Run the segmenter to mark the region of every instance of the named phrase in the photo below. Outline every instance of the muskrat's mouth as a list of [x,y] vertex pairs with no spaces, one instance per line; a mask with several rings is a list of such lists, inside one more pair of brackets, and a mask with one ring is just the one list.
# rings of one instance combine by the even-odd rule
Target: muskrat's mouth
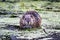
[[23,28],[32,28],[32,26],[30,25],[27,25],[23,26]]

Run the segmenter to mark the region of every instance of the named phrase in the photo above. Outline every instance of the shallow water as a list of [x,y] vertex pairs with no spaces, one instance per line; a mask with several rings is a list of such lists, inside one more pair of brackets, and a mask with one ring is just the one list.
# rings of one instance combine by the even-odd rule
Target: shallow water
[[[0,19],[0,35],[10,35],[11,39],[14,40],[13,38],[17,39],[15,40],[20,39],[30,39],[34,40],[32,39],[37,40],[59,40],[60,35],[59,37],[60,34],[60,30],[54,28],[60,28],[59,24],[60,26],[60,18],[59,20],[60,16],[60,13],[56,12],[52,12],[42,11],[44,12],[40,12],[40,16],[42,17],[42,21],[41,25],[42,29],[36,29],[31,31],[25,30],[20,30],[17,28],[16,27],[16,26],[19,27],[19,23],[20,19],[21,16],[20,16],[16,18],[9,18],[9,16],[5,17],[7,16],[1,16]],[[44,29],[44,30],[43,31],[43,29]],[[16,36],[16,37],[15,38],[15,36]]]

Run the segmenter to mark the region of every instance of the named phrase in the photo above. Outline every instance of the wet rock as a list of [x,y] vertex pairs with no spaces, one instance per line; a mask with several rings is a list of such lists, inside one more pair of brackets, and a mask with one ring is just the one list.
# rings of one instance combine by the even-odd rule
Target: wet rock
[[12,25],[7,25],[5,28],[9,30],[16,30],[17,29],[18,31],[19,27],[20,26]]
[[11,15],[10,18],[15,18],[19,16],[13,15]]

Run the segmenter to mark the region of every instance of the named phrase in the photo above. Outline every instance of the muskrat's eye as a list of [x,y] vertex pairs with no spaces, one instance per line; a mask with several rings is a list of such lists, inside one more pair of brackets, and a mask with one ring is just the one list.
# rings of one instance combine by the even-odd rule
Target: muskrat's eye
[[26,21],[26,18],[25,19]]
[[32,16],[31,15],[31,17],[32,17]]
[[32,15],[29,17],[34,17]]

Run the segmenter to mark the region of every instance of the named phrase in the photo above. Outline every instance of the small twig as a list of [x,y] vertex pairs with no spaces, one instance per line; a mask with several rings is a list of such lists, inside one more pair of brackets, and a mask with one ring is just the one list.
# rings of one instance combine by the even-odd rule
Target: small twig
[[47,34],[48,34],[44,28],[43,31]]

